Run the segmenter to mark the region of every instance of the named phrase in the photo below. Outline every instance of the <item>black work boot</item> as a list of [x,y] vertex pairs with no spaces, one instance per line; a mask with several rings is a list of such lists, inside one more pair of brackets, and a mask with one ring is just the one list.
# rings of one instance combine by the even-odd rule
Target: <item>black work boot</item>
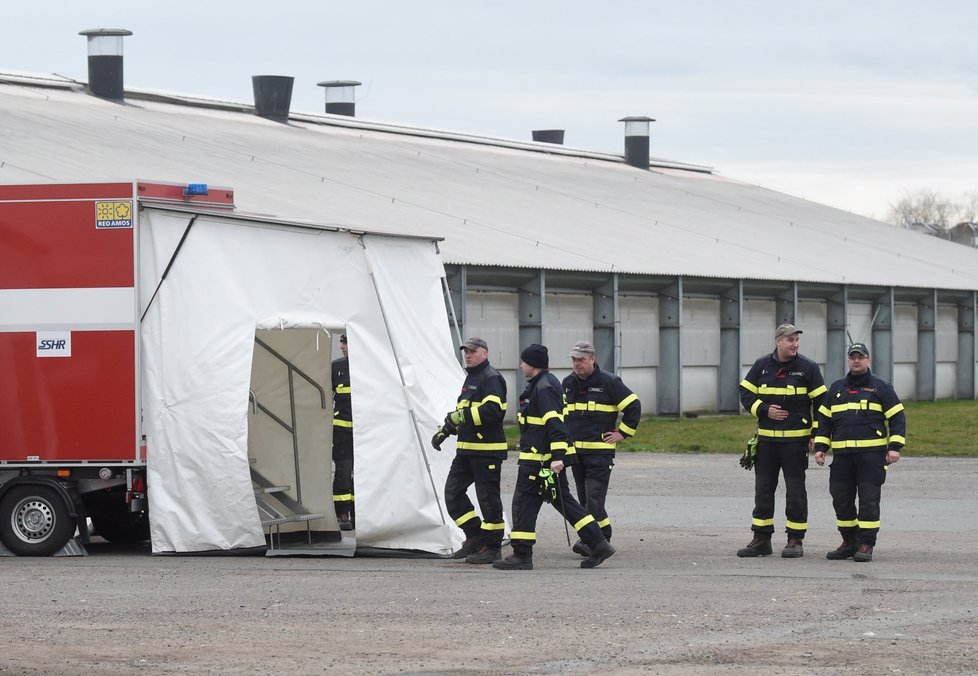
[[852,558],[859,548],[857,541],[854,539],[844,538],[842,543],[834,550],[829,551],[826,555],[826,558],[830,560],[842,560]]
[[482,548],[483,538],[478,536],[474,536],[464,540],[460,548],[452,554],[452,559],[464,559],[468,556],[477,552]]
[[499,559],[492,562],[493,567],[500,570],[533,570],[532,555],[519,555],[515,553],[502,559]]
[[338,525],[341,531],[349,531],[353,530],[353,523],[349,512],[343,512],[337,515],[337,519]]
[[483,546],[478,552],[468,555],[465,559],[466,562],[472,564],[490,564],[500,559],[501,559],[501,549],[488,546]]
[[573,545],[572,550],[573,552],[585,558],[589,557],[591,552],[590,548],[587,544],[580,540],[579,540]]
[[798,558],[803,556],[803,549],[802,540],[792,537],[788,537],[786,545],[782,551],[781,556],[783,558]]
[[873,546],[868,544],[862,543],[854,554],[853,557],[854,561],[859,562],[868,562],[872,561],[873,555]]
[[606,540],[604,540],[594,547],[590,549],[590,554],[587,559],[581,561],[580,568],[596,568],[604,561],[612,556],[616,552],[615,548]]
[[737,557],[752,557],[767,556],[772,554],[771,537],[763,537],[756,535],[746,547],[737,550]]

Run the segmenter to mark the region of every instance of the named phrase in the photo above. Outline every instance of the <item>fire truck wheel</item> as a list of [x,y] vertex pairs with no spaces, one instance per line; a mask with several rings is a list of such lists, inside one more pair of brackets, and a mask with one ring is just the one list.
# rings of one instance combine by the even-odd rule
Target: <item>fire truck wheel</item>
[[49,556],[61,549],[74,534],[75,525],[61,496],[53,488],[39,485],[25,485],[12,487],[0,502],[0,538],[10,551],[20,556]]

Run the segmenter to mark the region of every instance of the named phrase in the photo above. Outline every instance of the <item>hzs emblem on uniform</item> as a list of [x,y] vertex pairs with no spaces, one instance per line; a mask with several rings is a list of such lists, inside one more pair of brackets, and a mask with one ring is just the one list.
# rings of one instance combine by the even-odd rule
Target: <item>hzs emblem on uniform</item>
[[132,228],[132,202],[128,200],[123,201],[98,201],[95,203],[96,207],[96,229]]

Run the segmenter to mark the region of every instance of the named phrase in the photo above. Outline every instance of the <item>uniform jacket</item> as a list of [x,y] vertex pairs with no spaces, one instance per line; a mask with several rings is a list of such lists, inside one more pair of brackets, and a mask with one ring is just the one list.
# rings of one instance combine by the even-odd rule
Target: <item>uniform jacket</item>
[[904,408],[891,385],[868,372],[857,377],[850,372],[846,377],[833,383],[818,411],[819,417],[818,433],[815,439],[815,451],[827,451],[831,448],[833,454],[887,449],[899,451],[905,444],[906,423]]
[[[641,417],[641,405],[636,395],[616,375],[603,371],[595,364],[593,373],[583,380],[573,373],[566,377],[562,384],[565,401],[564,415],[577,453],[615,453],[615,444],[602,441],[602,434],[616,430],[626,437],[634,436]],[[623,413],[619,424],[618,414]]]
[[503,421],[507,404],[507,388],[505,380],[490,364],[487,360],[474,367],[466,369],[467,375],[457,402],[457,409],[463,411],[464,419],[458,430],[457,454],[496,457],[501,460],[506,459],[507,443],[503,428]]
[[[740,384],[740,394],[743,407],[758,419],[758,436],[762,439],[778,442],[804,441],[812,437],[817,424],[816,415],[826,391],[821,371],[815,362],[799,354],[786,362],[778,362],[775,351],[756,360]],[[773,420],[767,416],[771,404],[776,404],[790,413],[785,420]]]
[[550,371],[542,371],[530,380],[519,401],[520,409],[517,417],[520,431],[519,458],[520,463],[547,463],[559,460],[568,465],[573,462],[575,452],[568,429],[564,421],[564,401],[560,382]]
[[331,379],[333,390],[334,412],[333,423],[334,427],[352,430],[353,424],[352,417],[351,386],[348,358],[342,357],[331,362]]

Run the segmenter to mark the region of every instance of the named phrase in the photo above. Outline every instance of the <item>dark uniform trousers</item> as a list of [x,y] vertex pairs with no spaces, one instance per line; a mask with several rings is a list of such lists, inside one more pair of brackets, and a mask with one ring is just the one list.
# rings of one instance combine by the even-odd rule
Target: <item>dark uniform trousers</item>
[[[445,492],[446,505],[450,516],[465,534],[466,538],[483,537],[484,546],[496,549],[501,548],[504,531],[503,508],[500,493],[501,461],[496,458],[471,455],[456,455],[452,463],[446,483]],[[474,483],[477,498],[485,523],[480,519],[467,495],[467,487]]]
[[801,441],[773,442],[761,438],[758,443],[755,465],[755,506],[752,516],[752,530],[759,535],[770,536],[774,531],[775,492],[779,481],[779,473],[783,472],[785,480],[786,498],[785,514],[787,536],[803,540],[807,529],[807,494],[805,479],[808,463],[808,436]]
[[[535,526],[540,509],[544,501],[539,492],[537,481],[537,474],[541,466],[530,463],[519,463],[518,474],[514,489],[513,506],[514,525],[510,535],[515,556],[532,557],[532,548],[536,541]],[[576,531],[580,539],[590,547],[595,547],[605,539],[594,518],[570,493],[565,470],[556,476],[558,491],[552,505]]]
[[[875,546],[880,524],[880,510],[881,488],[886,478],[886,449],[859,452],[835,453],[830,466],[829,485],[837,520],[837,526],[844,539],[858,539],[859,543]],[[858,513],[855,505],[858,490]]]
[[337,515],[348,511],[352,515],[354,504],[354,495],[353,472],[354,467],[353,436],[352,429],[335,426],[333,430],[332,458],[335,466],[332,487],[334,506]]
[[612,534],[612,529],[609,517],[606,510],[606,501],[611,474],[614,464],[614,457],[611,453],[578,452],[576,463],[572,466],[572,470],[579,501],[596,520],[605,538],[610,541]]

